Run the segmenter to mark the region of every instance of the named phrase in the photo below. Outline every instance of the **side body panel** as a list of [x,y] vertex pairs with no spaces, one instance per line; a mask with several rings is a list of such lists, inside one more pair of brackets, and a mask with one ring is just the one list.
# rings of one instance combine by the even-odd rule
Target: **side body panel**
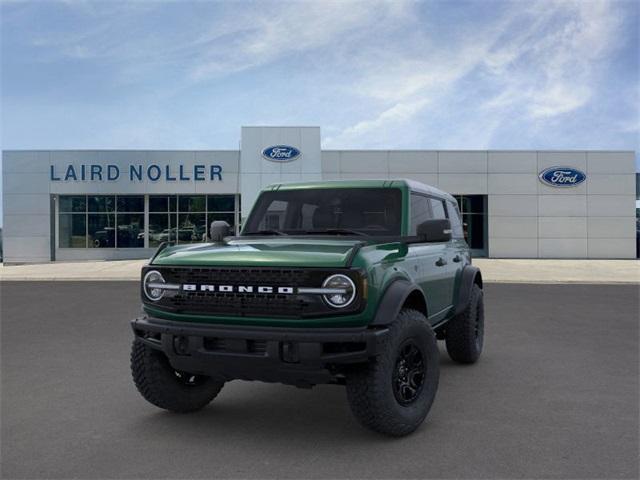
[[421,288],[426,298],[429,320],[433,324],[438,323],[447,316],[452,307],[455,273],[452,269],[453,264],[450,243],[438,243],[410,244],[409,253],[405,261],[405,268]]

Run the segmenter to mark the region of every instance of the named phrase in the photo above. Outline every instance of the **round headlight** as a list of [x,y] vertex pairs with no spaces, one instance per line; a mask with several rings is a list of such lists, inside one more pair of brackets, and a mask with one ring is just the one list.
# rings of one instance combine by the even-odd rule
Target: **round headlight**
[[143,280],[143,290],[147,298],[153,301],[158,301],[163,297],[164,293],[164,288],[158,288],[158,284],[165,284],[165,281],[161,274],[157,271],[153,270],[146,273]]
[[342,308],[346,307],[352,303],[356,296],[356,288],[354,283],[348,276],[341,274],[335,274],[327,278],[322,285],[323,289],[334,290],[334,292],[327,293],[323,295],[324,300],[332,307],[337,308]]

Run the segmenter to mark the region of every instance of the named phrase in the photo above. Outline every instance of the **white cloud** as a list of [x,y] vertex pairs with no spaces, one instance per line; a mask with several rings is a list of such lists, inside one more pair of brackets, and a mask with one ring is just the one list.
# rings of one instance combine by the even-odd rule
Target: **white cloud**
[[[472,1],[465,11],[459,5],[405,1],[184,2],[99,2],[87,0],[64,1],[68,24],[41,21],[20,37],[32,44],[38,60],[90,62],[109,72],[105,81],[121,95],[130,89],[138,102],[143,95],[150,105],[166,103],[165,123],[175,117],[175,99],[184,101],[181,112],[215,110],[222,99],[227,110],[238,100],[244,102],[232,121],[239,122],[274,118],[259,106],[281,101],[284,110],[277,121],[322,124],[326,145],[334,148],[376,146],[417,147],[420,142],[452,148],[480,148],[490,145],[496,134],[515,124],[526,134],[543,125],[557,125],[571,118],[571,114],[602,101],[606,67],[620,39],[619,30],[629,11],[622,2],[592,1],[547,1],[490,3],[488,7]],[[37,16],[38,3],[25,4],[30,14],[20,16],[20,23],[31,25],[29,16]],[[239,94],[225,78],[232,73],[245,90]],[[152,138],[153,132],[144,126],[135,136]],[[151,128],[161,132],[162,118]],[[268,99],[272,86],[281,90]],[[254,72],[267,87],[252,78]]]
[[[163,23],[156,29],[144,24],[144,20],[155,10],[171,4],[163,2],[99,2],[84,0],[67,0],[64,5],[79,18],[85,17],[86,21],[78,22],[71,31],[53,28],[37,34],[31,41],[32,45],[47,50],[51,57],[61,56],[77,59],[93,59],[118,63],[136,63],[136,68],[163,63],[180,65],[185,69],[188,78],[199,81],[223,76],[274,62],[286,56],[336,46],[353,36],[370,33],[372,28],[406,18],[409,0],[305,1],[268,1],[256,3],[240,2],[200,4],[186,2],[180,13],[191,20],[189,27],[167,32],[167,23]],[[202,4],[208,6],[206,15],[198,16]]]
[[[430,104],[430,111],[444,112],[446,103],[456,102],[456,97],[466,96],[461,82],[468,79],[476,93],[470,100],[480,107],[469,121],[475,122],[477,130],[487,130],[477,138],[489,141],[492,132],[503,122],[509,122],[515,116],[527,116],[533,121],[566,114],[586,105],[592,98],[599,85],[599,67],[619,41],[616,34],[624,19],[618,4],[604,1],[512,2],[503,14],[487,25],[474,25],[474,31],[460,33],[452,47],[427,35],[412,40],[425,47],[403,44],[404,56],[395,48],[390,52],[398,58],[384,70],[368,69],[356,92],[381,104],[370,116],[344,128],[324,143],[333,146],[354,145],[375,137],[391,128],[405,127]],[[410,112],[399,116],[393,113],[399,110],[405,112],[404,105],[414,105]]]
[[[259,11],[253,9],[233,13],[233,18],[227,18],[215,23],[210,29],[211,33],[200,39],[199,43],[208,49],[192,72],[192,76],[197,79],[223,75],[267,64],[285,56],[301,52],[306,52],[335,44],[360,31],[374,27],[376,23],[393,22],[394,17],[403,17],[405,1],[354,1],[270,3]],[[225,32],[223,40],[219,32]]]

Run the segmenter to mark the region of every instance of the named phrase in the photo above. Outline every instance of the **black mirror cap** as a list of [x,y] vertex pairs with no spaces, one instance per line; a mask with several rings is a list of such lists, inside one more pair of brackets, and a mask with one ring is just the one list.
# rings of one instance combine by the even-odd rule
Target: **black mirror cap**
[[209,233],[209,237],[213,242],[217,242],[219,243],[223,242],[223,239],[231,234],[231,228],[229,224],[225,221],[212,221],[210,227]]
[[446,242],[451,240],[451,227],[450,220],[446,219],[430,219],[432,220],[427,220],[418,225],[416,232],[418,237],[425,242]]

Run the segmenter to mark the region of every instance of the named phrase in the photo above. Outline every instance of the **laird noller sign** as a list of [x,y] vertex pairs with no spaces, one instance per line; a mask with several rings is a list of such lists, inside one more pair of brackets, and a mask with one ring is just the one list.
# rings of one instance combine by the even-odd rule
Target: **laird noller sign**
[[77,165],[69,164],[61,168],[50,164],[50,180],[55,182],[62,181],[68,182],[83,181],[95,182],[110,181],[117,181],[126,178],[129,182],[158,181],[163,180],[168,182],[177,181],[183,182],[192,181],[222,181],[222,166],[215,164],[208,165],[200,164],[189,166],[182,165],[130,164],[126,168],[113,164],[83,164]]

